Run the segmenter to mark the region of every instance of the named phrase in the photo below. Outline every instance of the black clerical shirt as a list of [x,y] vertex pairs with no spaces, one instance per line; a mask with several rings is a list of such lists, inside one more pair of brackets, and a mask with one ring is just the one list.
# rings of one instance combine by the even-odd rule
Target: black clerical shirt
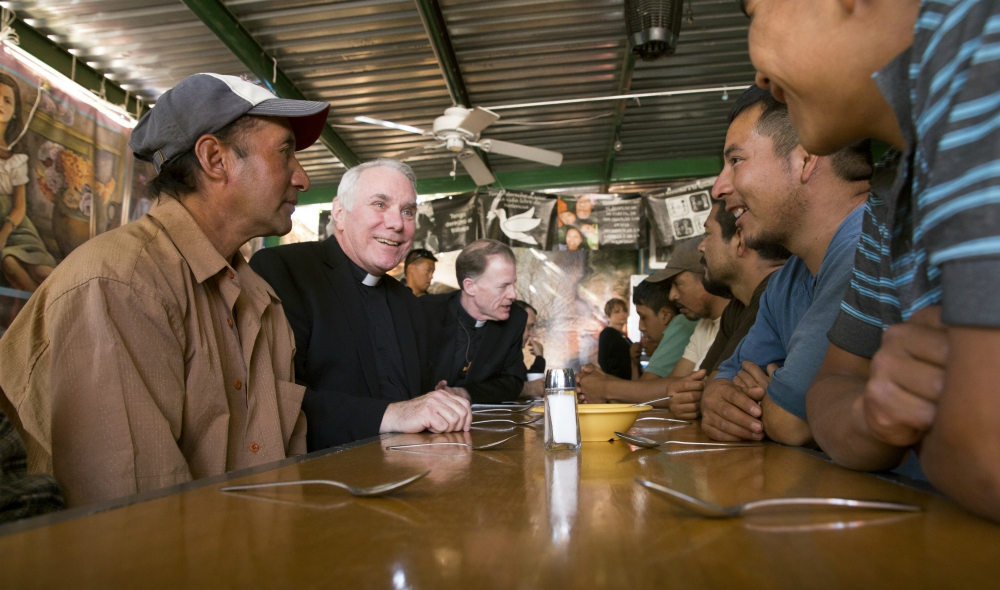
[[381,280],[374,286],[364,285],[368,273],[349,260],[349,265],[362,299],[366,313],[365,321],[375,354],[374,360],[378,371],[379,385],[385,399],[402,400],[409,400],[403,361],[391,313],[388,305],[385,287]]
[[449,375],[448,384],[460,387],[465,385],[469,368],[481,344],[483,332],[482,327],[487,322],[475,320],[464,308],[459,301],[458,306],[458,328],[456,332],[456,341],[455,352]]

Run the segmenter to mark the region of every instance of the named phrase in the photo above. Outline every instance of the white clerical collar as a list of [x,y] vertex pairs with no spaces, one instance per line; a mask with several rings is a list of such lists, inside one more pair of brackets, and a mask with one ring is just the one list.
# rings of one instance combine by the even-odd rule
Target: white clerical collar
[[382,277],[377,277],[370,274],[367,274],[362,283],[366,286],[372,287],[377,286],[380,282]]
[[477,320],[475,324],[476,329],[477,328],[480,328],[484,326],[486,324],[486,320]]

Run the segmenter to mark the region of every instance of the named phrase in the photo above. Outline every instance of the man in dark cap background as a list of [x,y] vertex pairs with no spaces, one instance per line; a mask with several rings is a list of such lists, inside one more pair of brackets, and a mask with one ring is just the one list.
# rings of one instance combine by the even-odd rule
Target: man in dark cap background
[[26,443],[29,471],[53,473],[71,506],[107,500],[282,459],[305,451],[305,421],[300,408],[304,389],[294,383],[292,356],[295,341],[281,304],[269,286],[251,270],[239,253],[240,246],[253,237],[288,233],[298,193],[309,189],[309,180],[294,153],[313,144],[324,128],[328,103],[281,99],[238,77],[196,73],[165,93],[134,129],[129,143],[137,158],[153,163],[158,173],[147,188],[159,201],[144,217],[86,242],[65,259],[42,285],[0,341],[0,406]]
[[405,258],[404,267],[404,278],[402,284],[411,290],[415,296],[419,297],[426,294],[432,282],[436,266],[437,259],[431,251],[424,249],[418,248],[410,251]]

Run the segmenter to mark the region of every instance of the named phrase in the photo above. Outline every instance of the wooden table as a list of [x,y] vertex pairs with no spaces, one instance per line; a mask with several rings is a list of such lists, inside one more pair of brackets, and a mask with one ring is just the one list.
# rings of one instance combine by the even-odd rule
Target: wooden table
[[[29,521],[0,531],[0,588],[52,587],[231,588],[616,588],[622,590],[638,588],[1000,588],[1000,527],[969,514],[943,498],[880,478],[843,469],[809,453],[772,444],[759,448],[694,452],[634,451],[624,443],[585,443],[580,453],[545,453],[540,429],[524,428],[521,435],[494,451],[472,452],[456,447],[438,447],[418,452],[386,451],[387,445],[461,435],[400,435],[230,480],[243,483],[329,477],[362,486],[392,481],[429,469],[430,476],[388,498],[359,500],[327,486],[293,487],[250,493],[220,493],[221,481],[190,484],[188,490],[82,517]],[[739,519],[711,520],[695,516],[633,483],[639,476],[663,482],[684,492],[720,504],[786,496],[838,496],[914,502],[926,510],[917,514],[847,511],[776,513]],[[652,426],[635,431],[658,439],[706,440],[695,426]],[[478,443],[496,440],[505,433],[474,431],[470,437]]]

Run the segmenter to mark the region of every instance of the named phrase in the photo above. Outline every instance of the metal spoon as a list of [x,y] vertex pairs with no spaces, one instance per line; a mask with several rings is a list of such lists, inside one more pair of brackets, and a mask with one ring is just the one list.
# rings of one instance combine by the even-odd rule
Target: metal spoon
[[542,419],[545,416],[538,416],[538,417],[523,421],[518,421],[506,419],[493,419],[474,421],[472,426],[490,423],[507,423],[521,426],[528,425],[535,423]]
[[740,516],[758,509],[776,506],[826,506],[907,512],[920,512],[922,508],[913,504],[883,501],[860,500],[840,498],[809,498],[801,497],[768,499],[749,502],[732,506],[721,506],[698,499],[642,478],[635,478],[637,483],[662,495],[669,500],[700,515],[711,518],[728,518]]
[[399,450],[411,448],[430,446],[461,446],[466,447],[474,451],[490,449],[510,440],[518,435],[515,434],[504,439],[483,445],[471,445],[467,443],[457,442],[436,442],[396,445],[385,447],[388,450]]
[[474,413],[481,411],[499,411],[520,412],[525,411],[538,404],[534,401],[523,404],[472,404],[471,408]]
[[636,403],[626,407],[630,408],[645,405],[649,405],[657,402],[664,401],[671,399],[674,396],[670,395],[664,397],[642,402]]
[[659,442],[642,436],[625,434],[616,431],[614,434],[620,439],[636,446],[644,448],[655,448],[664,445],[672,444],[681,445],[716,447],[728,447],[732,448],[765,446],[762,442],[737,443],[721,442],[699,442],[677,441],[667,441]]
[[219,491],[226,492],[297,485],[320,484],[338,487],[346,490],[355,496],[366,497],[380,496],[392,491],[408,486],[429,474],[429,470],[401,481],[364,488],[351,486],[344,483],[332,480],[300,480],[284,482],[276,482],[222,487]]
[[685,420],[673,418],[668,418],[652,416],[647,417],[642,417],[637,419],[636,421],[663,421],[679,423],[690,425],[694,423],[693,422]]

